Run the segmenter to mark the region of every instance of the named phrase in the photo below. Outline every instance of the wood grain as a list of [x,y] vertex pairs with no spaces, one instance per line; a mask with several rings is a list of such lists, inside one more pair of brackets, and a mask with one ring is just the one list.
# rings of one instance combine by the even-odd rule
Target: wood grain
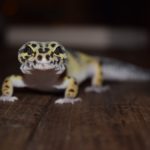
[[63,105],[58,105],[54,104],[54,100],[58,98],[58,96],[50,94],[42,94],[26,91],[19,91],[15,94],[21,99],[14,103],[0,103],[0,150],[51,150],[49,149],[57,150],[84,150],[82,149],[91,150],[95,150],[99,149],[104,150],[142,150],[146,150],[150,149],[150,129],[149,125],[150,121],[150,87],[148,84],[140,83],[133,84],[129,83],[123,84],[112,84],[110,90],[100,94],[90,93],[86,93],[81,89],[80,94],[83,100],[73,105],[69,104]]

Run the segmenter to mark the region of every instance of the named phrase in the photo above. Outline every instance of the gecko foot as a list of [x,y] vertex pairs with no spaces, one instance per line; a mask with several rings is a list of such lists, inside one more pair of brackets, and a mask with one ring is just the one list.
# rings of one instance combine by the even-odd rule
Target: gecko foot
[[14,96],[0,96],[0,101],[9,102],[13,102],[17,100],[18,100],[18,98]]
[[81,101],[83,99],[79,98],[61,98],[57,100],[56,99],[55,104],[60,104],[69,103],[73,104],[78,101]]
[[90,86],[85,88],[85,92],[92,92],[99,93],[104,92],[110,89],[110,87],[108,86]]

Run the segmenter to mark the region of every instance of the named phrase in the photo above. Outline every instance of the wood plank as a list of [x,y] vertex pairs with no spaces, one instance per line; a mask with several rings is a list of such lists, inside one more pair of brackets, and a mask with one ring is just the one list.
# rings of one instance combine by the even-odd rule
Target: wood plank
[[3,150],[23,150],[30,137],[34,131],[38,123],[45,112],[46,109],[50,102],[50,97],[41,95],[37,95],[39,94],[33,96],[33,94],[23,93],[25,94],[18,94],[20,99],[16,102],[12,103],[6,103],[0,102],[0,149]]
[[62,149],[67,150],[84,150],[82,149],[90,150],[94,150],[98,149],[105,150],[118,150],[122,149],[124,150],[129,149],[133,150],[150,149],[150,129],[149,125],[150,119],[150,98],[149,91],[147,86],[140,88],[141,84],[137,86],[132,86],[128,85],[120,85],[112,87],[110,91],[103,93],[99,95],[90,93],[91,94],[82,94],[83,101],[74,105],[55,105],[53,104],[48,106],[47,112],[45,114],[38,125],[33,136],[29,142],[26,150],[47,150],[51,149],[56,150]]

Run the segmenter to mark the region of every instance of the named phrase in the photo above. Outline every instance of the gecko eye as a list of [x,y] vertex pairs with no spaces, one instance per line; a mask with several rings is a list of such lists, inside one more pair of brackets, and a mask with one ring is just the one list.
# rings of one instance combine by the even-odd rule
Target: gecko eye
[[21,50],[21,52],[26,53],[29,55],[32,55],[33,51],[29,46],[26,46],[25,48]]
[[59,46],[55,49],[54,53],[57,55],[61,54],[59,53],[64,53],[64,50]]
[[32,50],[28,45],[26,48],[27,49],[25,49],[28,54],[28,55],[32,55],[33,51]]

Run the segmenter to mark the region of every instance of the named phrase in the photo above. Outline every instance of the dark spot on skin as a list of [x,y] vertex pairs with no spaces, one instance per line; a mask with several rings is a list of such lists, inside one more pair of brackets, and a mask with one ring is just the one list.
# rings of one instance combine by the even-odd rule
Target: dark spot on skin
[[49,55],[52,57],[53,57],[54,53],[53,52]]
[[77,83],[78,82],[74,81],[74,84],[77,85]]
[[7,80],[3,81],[6,83],[9,81]]
[[63,58],[63,63],[65,64],[67,60]]
[[42,60],[42,55],[38,55],[37,58],[38,60]]
[[39,46],[42,47],[42,44],[40,42]]
[[49,60],[50,56],[48,55],[46,55],[46,59]]
[[52,47],[54,48],[56,45],[55,43],[52,43],[51,46]]
[[60,46],[56,48],[54,52],[57,56],[59,53],[64,53],[64,52]]
[[45,48],[45,52],[49,51],[49,48]]
[[7,95],[9,95],[9,92],[4,93]]
[[5,88],[9,88],[9,86],[7,85],[5,85]]
[[38,45],[35,44],[30,45],[34,48]]
[[74,89],[69,89],[69,92],[75,92]]
[[37,50],[41,53],[43,53],[43,49],[41,48],[40,48]]
[[30,56],[25,56],[25,59],[28,59],[29,57]]
[[34,65],[36,65],[36,61],[35,60],[33,61]]
[[57,49],[55,49],[54,53],[57,55],[59,55],[59,50]]
[[69,76],[66,78],[70,79],[72,77]]
[[20,58],[22,62],[25,62],[25,59],[22,57]]

